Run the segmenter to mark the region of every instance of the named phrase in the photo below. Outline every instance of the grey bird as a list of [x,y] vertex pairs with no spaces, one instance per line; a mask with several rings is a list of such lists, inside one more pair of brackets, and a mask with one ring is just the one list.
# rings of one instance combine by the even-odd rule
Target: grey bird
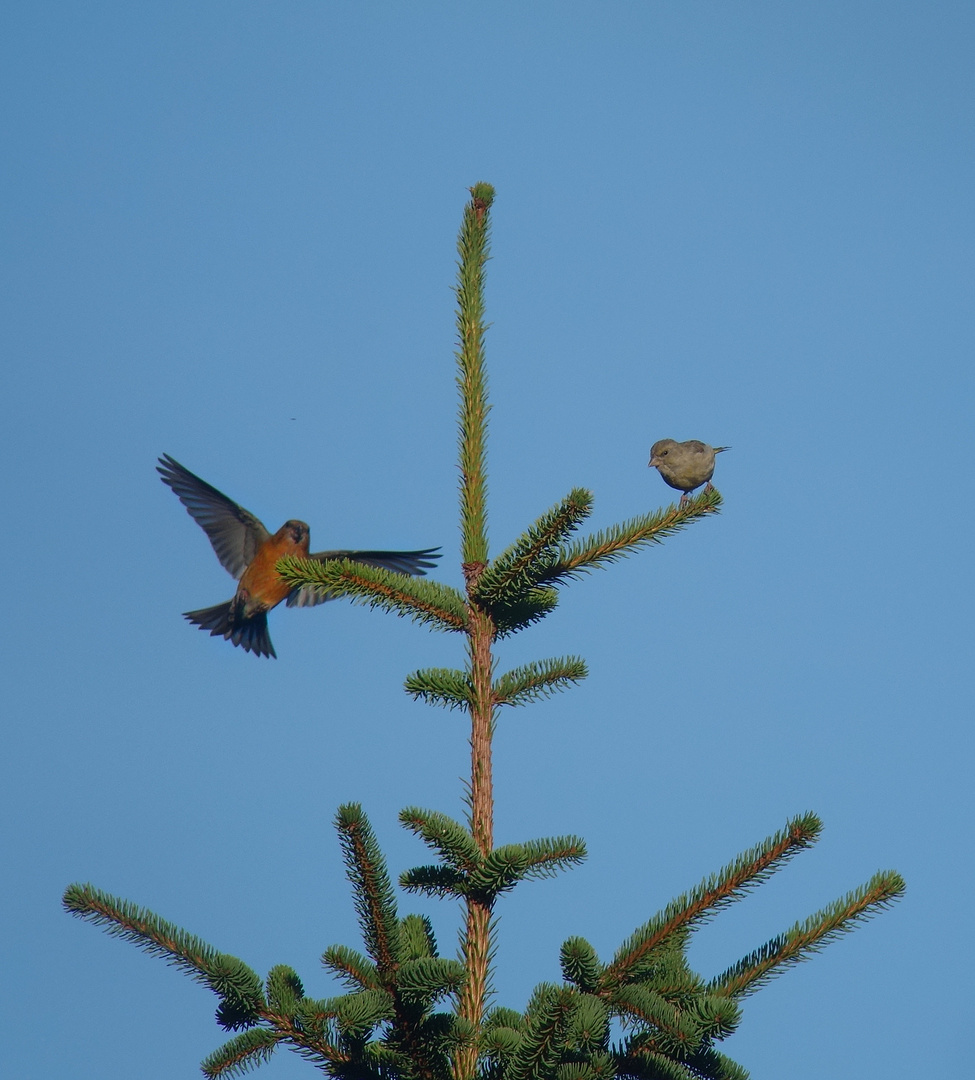
[[648,467],[657,468],[665,483],[676,490],[682,490],[681,505],[688,501],[689,493],[704,484],[711,488],[710,481],[715,469],[715,455],[731,447],[713,447],[698,440],[679,442],[669,438],[654,442]]

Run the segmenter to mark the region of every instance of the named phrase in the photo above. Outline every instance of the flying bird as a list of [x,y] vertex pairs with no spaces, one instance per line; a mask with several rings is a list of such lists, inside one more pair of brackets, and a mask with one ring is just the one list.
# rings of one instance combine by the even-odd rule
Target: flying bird
[[258,518],[166,454],[158,459],[157,471],[206,533],[221,564],[239,583],[233,599],[212,607],[184,613],[186,620],[259,656],[276,657],[267,628],[267,613],[285,599],[288,606],[312,606],[333,598],[329,594],[309,586],[292,587],[276,572],[276,562],[289,555],[323,561],[347,559],[409,575],[424,575],[440,557],[438,548],[410,551],[364,551],[340,550],[309,553],[309,527],[304,521],[290,519],[272,536]]
[[670,487],[682,491],[681,505],[688,501],[688,493],[706,483],[710,489],[715,466],[715,455],[731,447],[713,447],[696,439],[680,443],[672,439],[664,439],[653,443],[648,467],[657,468],[661,476]]

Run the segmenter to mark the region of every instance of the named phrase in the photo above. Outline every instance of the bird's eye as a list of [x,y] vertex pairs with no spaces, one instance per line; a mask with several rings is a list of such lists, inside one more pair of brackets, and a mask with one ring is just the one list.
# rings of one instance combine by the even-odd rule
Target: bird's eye
[[661,452],[660,456],[662,457],[666,456],[669,452],[669,450],[665,450]]

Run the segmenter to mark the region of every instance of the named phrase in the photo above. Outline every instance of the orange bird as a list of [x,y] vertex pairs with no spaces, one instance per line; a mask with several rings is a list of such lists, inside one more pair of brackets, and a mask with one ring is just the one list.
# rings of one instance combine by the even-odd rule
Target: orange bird
[[323,561],[348,559],[410,575],[423,575],[440,558],[439,547],[415,551],[363,551],[341,550],[309,553],[309,526],[301,520],[290,519],[272,536],[258,518],[168,456],[160,456],[157,471],[206,533],[222,566],[239,582],[234,598],[209,608],[184,613],[185,618],[213,636],[220,636],[258,656],[277,657],[267,630],[267,612],[286,599],[288,606],[313,606],[333,597],[307,586],[292,588],[276,571],[276,562],[288,554]]

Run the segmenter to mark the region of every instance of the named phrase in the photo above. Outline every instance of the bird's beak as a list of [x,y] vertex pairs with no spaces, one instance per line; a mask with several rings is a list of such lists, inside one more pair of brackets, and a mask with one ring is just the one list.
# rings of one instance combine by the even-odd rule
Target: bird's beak
[[658,467],[660,463],[660,458],[651,458],[648,463],[648,467]]

